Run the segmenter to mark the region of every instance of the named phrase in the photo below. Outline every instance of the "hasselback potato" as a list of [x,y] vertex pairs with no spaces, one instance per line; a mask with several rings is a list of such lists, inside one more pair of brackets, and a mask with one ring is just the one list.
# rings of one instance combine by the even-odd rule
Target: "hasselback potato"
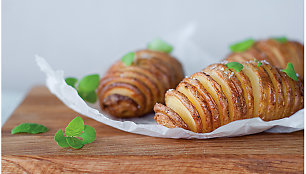
[[304,90],[303,83],[300,78],[295,81],[284,72],[264,61],[259,63],[252,61],[239,64],[244,67],[240,70],[232,69],[226,64],[220,63],[211,65],[203,70],[183,79],[175,89],[168,90],[165,95],[165,105],[157,103],[154,107],[155,115],[154,119],[160,124],[170,128],[179,127],[190,130],[194,132],[201,133],[211,132],[221,126],[236,120],[258,117],[266,121],[280,119],[289,116],[303,108],[304,104]]
[[275,66],[281,68],[286,68],[287,63],[291,62],[293,65],[296,72],[303,78],[304,76],[304,45],[294,41],[289,41],[285,38],[279,38],[281,39],[273,38],[269,38],[271,39],[257,41],[250,45],[246,50],[234,52],[227,56],[226,60],[236,62],[243,62],[251,60],[252,62],[255,58],[258,60],[265,60]]
[[167,89],[175,87],[184,77],[184,73],[180,62],[167,53],[149,50],[141,50],[136,52],[135,53],[135,57],[131,65],[127,66],[122,61],[118,61],[108,70],[106,74],[101,80],[97,91],[101,109],[110,114],[117,117],[137,117],[153,111],[153,107],[156,102],[164,103],[164,95]]

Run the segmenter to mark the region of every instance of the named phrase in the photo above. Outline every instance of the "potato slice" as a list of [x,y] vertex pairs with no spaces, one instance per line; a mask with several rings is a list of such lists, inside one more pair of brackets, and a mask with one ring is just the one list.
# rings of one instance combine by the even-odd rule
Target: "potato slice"
[[276,41],[272,39],[270,39],[266,40],[258,41],[256,45],[257,49],[266,54],[269,59],[273,65],[278,67],[282,67],[286,66],[285,58],[282,56],[284,56],[280,51],[280,45],[282,43],[279,43]]
[[191,102],[188,99],[185,95],[175,90],[168,90],[165,95],[165,101],[166,105],[178,114],[184,121],[187,124],[191,131],[199,133],[201,133],[203,128],[202,123],[200,116],[198,112]]
[[300,91],[300,106],[299,104],[296,110],[297,111],[303,108],[304,108],[304,83],[302,79],[302,78],[299,77],[299,81],[297,82],[300,90],[299,93]]
[[177,86],[176,90],[180,92],[186,96],[189,100],[194,105],[198,112],[201,118],[202,122],[203,128],[202,127],[204,133],[213,131],[212,126],[212,122],[211,120],[212,116],[210,111],[206,104],[204,97],[199,93],[195,87],[186,82],[182,82]]
[[[292,63],[297,74],[298,73],[303,79],[304,75],[304,46],[301,44],[297,42],[286,42],[288,43],[284,43],[284,44],[287,48],[289,52],[290,56],[286,57],[286,60],[285,60],[287,63],[290,62]],[[284,66],[283,68],[285,68]]]
[[141,67],[148,69],[152,72],[160,79],[160,83],[164,83],[163,84],[167,90],[168,89],[171,88],[170,78],[168,74],[169,73],[165,73],[165,67],[162,66],[158,64],[152,62],[155,62],[151,59],[149,59],[137,58],[135,61],[135,65]]
[[265,112],[267,109],[267,102],[266,104],[267,98],[267,94],[265,90],[265,89],[267,86],[265,82],[265,80],[261,75],[259,69],[252,64],[248,63],[243,63],[244,68],[242,70],[244,74],[248,77],[252,85],[253,94],[254,98],[254,113],[253,117],[260,117],[264,120]]
[[175,86],[177,85],[176,80],[177,82],[176,78],[176,74],[172,72],[175,72],[175,69],[163,59],[160,59],[156,57],[151,58],[152,62],[156,62],[156,65],[159,65],[162,70],[163,68],[163,72],[167,75],[170,80],[169,81],[170,85],[174,87]]
[[243,71],[238,72],[234,70],[232,70],[236,77],[240,82],[241,86],[243,90],[243,94],[245,99],[247,111],[245,115],[245,119],[252,118],[254,114],[254,99],[252,87],[251,81],[249,79],[245,74]]
[[166,87],[162,84],[164,83],[160,83],[160,79],[158,79],[156,75],[154,73],[147,69],[142,67],[131,66],[127,66],[129,67],[122,68],[115,71],[124,72],[130,71],[128,72],[133,72],[144,75],[147,79],[151,80],[154,85],[158,87],[156,88],[159,92],[158,94],[158,98],[157,102],[164,103],[164,94],[166,90]]
[[191,74],[191,78],[197,79],[203,86],[210,95],[211,95],[218,107],[219,112],[220,116],[220,122],[221,126],[229,123],[230,121],[228,111],[228,102],[226,97],[222,90],[221,86],[209,75],[203,72],[198,72],[192,75]]
[[[156,112],[154,119],[158,122],[156,123],[161,122],[161,124],[165,126],[170,128],[169,126],[179,127],[185,129],[190,130],[188,126],[178,114],[170,108],[159,103],[156,103],[154,107],[155,114]],[[168,120],[170,120],[173,125],[165,125],[168,123],[163,123],[167,118],[163,118],[166,116],[168,117]],[[158,114],[162,114],[163,115],[158,115]]]
[[274,87],[276,100],[276,106],[274,111],[272,115],[272,120],[278,119],[282,116],[283,112],[283,108],[285,105],[284,98],[283,94],[282,81],[281,77],[275,67],[268,64],[264,62],[262,62],[262,66],[269,76]]
[[204,69],[204,71],[210,75],[221,87],[226,97],[228,102],[229,110],[230,121],[234,121],[236,120],[243,119],[243,117],[246,113],[246,106],[245,102],[243,95],[241,87],[238,83],[237,81],[236,86],[234,82],[233,83],[235,76],[233,75],[235,74],[230,71],[226,70],[227,68],[225,65],[221,64],[213,64]]
[[280,71],[280,69],[276,68],[281,78],[282,82],[282,87],[284,99],[284,110],[282,116],[280,118],[288,117],[287,116],[291,113],[290,111],[291,109],[294,105],[294,95],[295,95],[293,90],[289,81],[286,77],[286,75],[285,73]]
[[185,82],[186,82],[194,86],[200,94],[204,99],[205,103],[209,109],[211,113],[212,119],[211,117],[212,125],[213,130],[214,130],[221,126],[220,116],[217,104],[216,103],[212,97],[203,86],[199,80],[192,78],[186,78],[182,81]]
[[150,58],[154,57],[168,62],[166,63],[170,65],[175,69],[175,72],[177,79],[176,83],[179,83],[184,77],[184,72],[181,63],[176,59],[170,55],[166,53],[162,52],[155,51],[149,50],[141,50],[136,52],[136,54],[137,54],[144,57]]
[[114,72],[109,75],[111,76],[125,78],[130,78],[140,80],[138,81],[143,82],[146,87],[150,90],[152,94],[152,98],[151,103],[155,104],[159,99],[160,92],[158,88],[155,83],[154,83],[148,78],[144,75],[136,72],[131,71],[127,71],[123,72],[114,71]]
[[135,87],[129,84],[123,83],[118,82],[113,84],[108,85],[104,88],[101,91],[98,95],[100,103],[101,108],[105,111],[109,113],[114,116],[121,117],[130,117],[139,116],[143,114],[144,113],[145,105],[145,96]]
[[267,121],[273,120],[273,115],[275,115],[276,102],[276,98],[275,89],[269,76],[262,66],[260,66],[258,67],[257,63],[253,62],[251,64],[256,67],[257,67],[260,72],[260,74],[262,77],[262,78],[266,84],[266,88],[263,90],[266,90],[265,93],[267,96],[267,102],[266,100],[267,109],[265,113],[265,115],[264,120]]
[[290,107],[290,112],[287,116],[291,115],[296,112],[295,111],[296,106],[300,104],[299,102],[300,100],[299,92],[299,88],[296,82],[292,79],[285,73],[284,72],[285,79],[289,82],[290,86],[291,90],[292,88],[293,97],[292,95],[293,103],[292,107]]
[[145,112],[149,112],[152,111],[153,107],[152,98],[152,94],[151,92],[145,84],[141,81],[135,78],[126,77],[122,77],[125,76],[122,74],[118,76],[113,75],[115,74],[111,74],[106,76],[100,81],[100,87],[98,88],[102,89],[106,87],[111,84],[117,85],[115,84],[118,83],[124,83],[129,84],[133,86],[142,93],[143,97],[144,95],[145,97],[144,103],[146,107],[144,108]]

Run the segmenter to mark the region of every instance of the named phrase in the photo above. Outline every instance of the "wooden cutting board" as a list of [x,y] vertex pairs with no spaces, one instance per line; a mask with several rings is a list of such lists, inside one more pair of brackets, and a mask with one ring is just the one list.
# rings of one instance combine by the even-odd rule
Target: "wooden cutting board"
[[[241,137],[229,138],[221,138],[202,140],[168,139],[151,137],[124,132],[108,126],[86,117],[82,116],[86,124],[95,128],[97,132],[97,138],[93,143],[85,145],[82,149],[76,150],[68,148],[64,149],[58,146],[53,139],[56,132],[60,129],[64,129],[69,122],[79,114],[68,108],[44,87],[35,87],[29,93],[25,99],[12,115],[2,128],[2,173],[69,173],[74,172],[87,173],[110,172],[132,172],[162,172],[185,173],[189,172],[210,173],[214,172],[243,173],[303,173],[304,161],[304,138],[303,131],[287,134],[275,134],[263,133]],[[24,134],[11,135],[10,130],[22,122],[30,122],[42,124],[49,128],[48,132],[34,135]]]

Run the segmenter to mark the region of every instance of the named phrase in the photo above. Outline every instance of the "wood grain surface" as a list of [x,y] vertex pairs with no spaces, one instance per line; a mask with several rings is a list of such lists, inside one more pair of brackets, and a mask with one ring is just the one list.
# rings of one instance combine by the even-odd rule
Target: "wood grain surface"
[[[86,117],[82,116],[86,124],[95,128],[97,132],[97,138],[93,143],[85,145],[82,149],[76,150],[68,148],[63,149],[57,145],[53,138],[58,129],[64,129],[69,122],[75,117],[79,115],[64,105],[44,87],[35,87],[29,93],[25,99],[12,115],[2,128],[2,173],[124,173],[149,173],[153,172],[168,173],[259,173],[303,173],[304,169],[304,138],[303,131],[296,132],[288,134],[276,134],[262,133],[254,135],[230,138],[221,138],[205,140],[195,140],[173,139],[156,138],[124,132],[102,124]],[[22,122],[30,122],[42,124],[49,128],[48,132],[34,135],[24,134],[11,135],[10,130]]]

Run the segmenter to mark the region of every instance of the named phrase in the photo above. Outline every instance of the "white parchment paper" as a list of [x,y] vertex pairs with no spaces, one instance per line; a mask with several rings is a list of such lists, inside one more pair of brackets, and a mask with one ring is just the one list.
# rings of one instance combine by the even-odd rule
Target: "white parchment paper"
[[[96,120],[102,123],[127,132],[146,135],[154,137],[173,138],[179,138],[192,139],[190,138],[203,139],[221,137],[228,137],[239,136],[258,133],[263,131],[275,133],[288,133],[304,129],[304,108],[290,117],[278,120],[266,122],[259,118],[255,118],[235,121],[221,127],[210,133],[196,133],[180,128],[170,129],[160,125],[157,125],[153,118],[154,114],[149,114],[143,117],[128,119],[119,119],[103,114],[97,104],[92,105],[87,103],[80,98],[76,90],[65,83],[64,71],[59,70],[55,70],[49,65],[45,59],[37,55],[36,56],[36,61],[41,70],[46,74],[46,84],[51,93],[57,96],[68,107],[81,114]],[[195,44],[192,41],[192,36],[196,28],[195,24],[191,23],[186,27],[162,38],[173,45],[175,49],[172,54],[182,62],[187,76],[204,68],[209,64],[216,63],[219,59],[214,58],[206,53]]]

